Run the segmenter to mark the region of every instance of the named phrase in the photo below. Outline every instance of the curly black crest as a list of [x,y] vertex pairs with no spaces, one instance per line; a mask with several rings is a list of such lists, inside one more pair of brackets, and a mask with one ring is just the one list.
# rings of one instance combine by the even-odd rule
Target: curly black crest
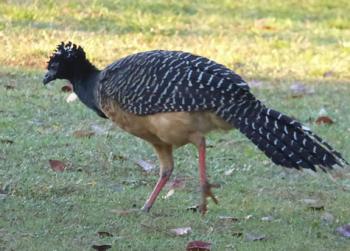
[[49,62],[48,60],[48,65],[52,62],[56,61],[60,61],[62,60],[70,62],[80,60],[85,60],[86,56],[84,51],[82,47],[76,45],[69,41],[68,43],[61,42],[54,51],[53,55],[51,56]]

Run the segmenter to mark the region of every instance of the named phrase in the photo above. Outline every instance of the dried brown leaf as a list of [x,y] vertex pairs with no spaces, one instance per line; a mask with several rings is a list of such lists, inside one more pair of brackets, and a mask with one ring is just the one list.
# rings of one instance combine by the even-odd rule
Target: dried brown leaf
[[61,91],[64,92],[69,93],[73,91],[73,88],[71,84],[69,83],[67,84],[63,86],[62,85]]
[[329,125],[334,123],[334,122],[330,117],[326,116],[320,116],[316,119],[315,123],[316,121],[316,124],[321,125],[321,124],[325,124]]
[[192,241],[187,244],[186,251],[210,251],[211,249],[211,245],[213,245],[209,242],[205,242],[200,240],[195,240],[197,241]]
[[73,135],[74,137],[78,138],[82,138],[86,137],[89,138],[94,135],[95,135],[95,132],[86,130],[78,130],[74,132]]
[[58,160],[49,160],[49,163],[52,170],[56,172],[63,172],[66,168],[65,164],[62,161]]

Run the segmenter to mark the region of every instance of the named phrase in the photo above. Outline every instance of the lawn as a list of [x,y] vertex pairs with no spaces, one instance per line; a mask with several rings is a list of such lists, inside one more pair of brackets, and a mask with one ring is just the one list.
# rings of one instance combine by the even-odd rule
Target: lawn
[[[72,41],[84,47],[90,60],[101,68],[123,56],[140,51],[155,49],[183,50],[206,56],[230,67],[251,83],[253,93],[267,105],[298,119],[324,138],[350,161],[350,6],[346,0],[265,1],[198,1],[173,0],[165,1],[87,1],[0,1],[0,250],[92,250],[93,245],[111,245],[111,250],[185,250],[188,241],[201,240],[212,243],[213,250],[350,250],[350,239],[343,237],[335,231],[337,227],[350,223],[350,179],[331,180],[326,174],[312,175],[275,166],[244,137],[237,130],[224,134],[216,132],[208,136],[208,171],[211,181],[222,184],[215,192],[221,204],[216,205],[210,201],[208,214],[204,217],[188,209],[200,200],[196,150],[192,145],[176,150],[176,165],[172,179],[181,184],[170,197],[165,196],[171,188],[167,186],[149,214],[137,212],[158,179],[157,167],[147,173],[134,163],[141,160],[157,165],[156,157],[149,145],[112,126],[111,122],[100,119],[79,102],[65,102],[68,95],[60,90],[66,81],[59,81],[44,88],[42,81],[46,63],[55,46],[61,41]],[[63,172],[54,172],[49,165],[49,159],[62,160],[68,168]],[[333,120],[334,124],[320,125],[315,123],[321,111]],[[192,233],[177,237],[169,230],[180,227],[191,227]],[[88,137],[75,137],[77,130],[93,131],[95,135]],[[293,94],[292,85],[310,90],[297,95]]]

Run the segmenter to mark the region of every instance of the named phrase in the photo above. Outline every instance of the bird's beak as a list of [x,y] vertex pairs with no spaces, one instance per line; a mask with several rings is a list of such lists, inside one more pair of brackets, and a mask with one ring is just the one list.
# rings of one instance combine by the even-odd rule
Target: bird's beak
[[45,85],[54,80],[55,78],[54,74],[52,72],[48,71],[45,75],[43,80],[43,84]]

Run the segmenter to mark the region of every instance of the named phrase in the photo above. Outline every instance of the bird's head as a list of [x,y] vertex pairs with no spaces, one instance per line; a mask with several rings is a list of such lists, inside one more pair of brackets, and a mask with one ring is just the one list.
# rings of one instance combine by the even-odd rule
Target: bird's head
[[47,69],[48,70],[43,80],[43,84],[45,85],[52,81],[56,79],[66,79],[71,80],[74,76],[75,72],[79,67],[83,66],[86,61],[86,56],[84,51],[81,47],[74,44],[70,42],[67,43],[61,42],[57,47],[48,62]]

